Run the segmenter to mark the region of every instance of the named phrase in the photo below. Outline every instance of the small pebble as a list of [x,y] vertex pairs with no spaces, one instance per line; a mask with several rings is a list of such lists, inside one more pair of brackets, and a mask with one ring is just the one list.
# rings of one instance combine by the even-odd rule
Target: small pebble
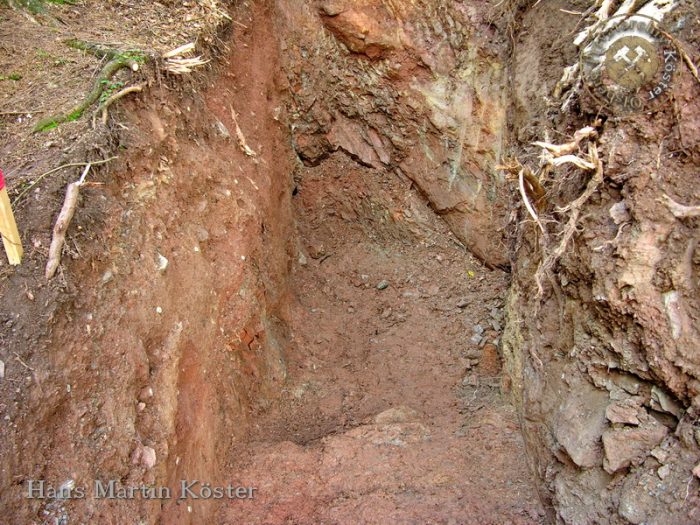
[[153,397],[154,393],[153,388],[149,386],[147,386],[142,389],[139,394],[138,399],[141,401],[145,401]]
[[385,280],[383,280],[379,282],[376,287],[379,290],[383,290],[389,287],[389,282]]
[[144,467],[149,468],[153,468],[156,463],[156,453],[154,449],[150,447],[143,447],[141,454],[141,462]]
[[162,273],[163,272],[168,268],[169,262],[167,258],[160,254],[158,254],[158,271]]

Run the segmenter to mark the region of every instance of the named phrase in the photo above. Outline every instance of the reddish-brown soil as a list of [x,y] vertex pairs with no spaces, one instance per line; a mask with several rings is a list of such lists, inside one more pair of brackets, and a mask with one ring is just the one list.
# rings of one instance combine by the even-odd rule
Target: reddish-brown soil
[[[231,502],[221,515],[224,523],[467,523],[471,524],[540,523],[543,517],[526,464],[523,445],[513,409],[500,394],[500,365],[488,352],[499,335],[505,278],[501,272],[486,270],[462,249],[446,228],[405,183],[373,173],[342,156],[302,173],[295,202],[305,265],[296,266],[293,276],[294,299],[290,319],[292,349],[288,354],[289,379],[278,404],[256,422],[249,442],[236,448],[230,464],[234,481],[259,487],[258,499]],[[482,346],[467,340],[480,327],[484,329]]]
[[[8,463],[2,474],[3,505],[15,523],[123,523],[136,518],[146,523],[541,523],[544,515],[534,489],[514,411],[501,394],[501,363],[496,347],[502,329],[506,273],[488,270],[467,252],[407,178],[363,167],[339,152],[315,168],[304,167],[294,157],[283,125],[285,85],[278,77],[277,43],[265,5],[234,13],[249,28],[234,34],[235,53],[221,65],[212,84],[201,82],[183,96],[156,89],[140,103],[129,104],[112,177],[92,176],[105,184],[85,190],[59,277],[48,286],[42,280],[43,247],[48,245],[52,209],[35,194],[26,209],[40,209],[32,226],[28,263],[5,282],[9,342],[32,337],[12,354],[4,352],[2,452]],[[162,485],[176,490],[181,479],[256,487],[255,499],[229,502],[94,500],[92,480],[118,480],[119,486]],[[26,499],[27,481],[44,479],[54,487],[70,479],[89,490],[85,500]],[[247,157],[237,145],[231,108],[257,158]],[[53,306],[51,322],[31,327],[47,303]],[[61,184],[52,185],[53,206],[60,204]],[[155,451],[155,466],[143,461],[147,449]],[[227,127],[233,138],[222,136],[216,120]],[[158,271],[160,254],[168,259],[167,269]],[[63,127],[51,133],[61,140]]]
[[[700,368],[698,357],[698,217],[674,217],[662,197],[697,206],[699,84],[686,68],[676,74],[669,104],[621,120],[576,91],[566,112],[553,94],[563,68],[577,61],[572,36],[590,21],[588,0],[361,0],[82,2],[50,6],[51,17],[32,21],[19,10],[0,7],[0,160],[13,199],[35,182],[15,207],[26,252],[19,268],[0,263],[0,523],[25,524],[474,524],[697,524],[700,513]],[[563,141],[600,117],[596,142],[606,175],[582,210],[573,236],[540,296],[533,277],[547,251],[515,185],[497,165],[517,159],[534,168],[541,153],[534,140]],[[36,118],[80,101],[101,64],[96,57],[67,48],[61,40],[73,36],[156,54],[193,39],[209,64],[175,78],[154,61],[133,74],[123,69],[114,80],[144,84],[144,91],[112,106],[106,126],[89,115],[44,133],[30,133]],[[41,174],[62,164],[105,159],[119,157],[92,169],[71,223],[58,275],[47,282],[44,271],[52,227],[69,183],[81,174],[77,165],[40,180]],[[566,166],[541,179],[548,194],[539,211],[551,239],[560,239],[572,203],[590,180],[590,172]],[[178,501],[180,480],[256,488],[253,499]],[[696,63],[700,57],[697,2],[684,0],[668,23]],[[93,481],[114,481],[118,487],[158,486],[172,489],[171,499],[95,499]],[[31,480],[88,488],[85,499],[26,498]]]

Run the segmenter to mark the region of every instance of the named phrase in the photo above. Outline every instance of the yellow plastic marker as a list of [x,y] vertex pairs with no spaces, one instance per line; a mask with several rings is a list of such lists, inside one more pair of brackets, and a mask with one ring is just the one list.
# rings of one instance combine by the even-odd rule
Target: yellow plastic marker
[[20,237],[5,184],[4,177],[0,169],[0,232],[6,254],[11,265],[17,265],[21,264],[23,254],[23,250]]

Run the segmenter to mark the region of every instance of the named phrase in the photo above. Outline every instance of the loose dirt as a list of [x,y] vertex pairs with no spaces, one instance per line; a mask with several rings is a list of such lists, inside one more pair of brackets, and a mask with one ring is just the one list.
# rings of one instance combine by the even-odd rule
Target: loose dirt
[[[249,443],[238,447],[230,461],[235,483],[258,486],[258,498],[229,504],[222,515],[224,523],[542,523],[543,514],[532,485],[514,411],[500,393],[500,363],[493,344],[498,342],[506,278],[502,272],[487,270],[459,246],[455,238],[406,182],[384,178],[338,155],[320,167],[301,171],[295,201],[302,248],[301,262],[293,273],[294,302],[291,311],[292,350],[288,355],[289,378],[279,403],[255,422]],[[464,334],[477,335],[472,343]]]

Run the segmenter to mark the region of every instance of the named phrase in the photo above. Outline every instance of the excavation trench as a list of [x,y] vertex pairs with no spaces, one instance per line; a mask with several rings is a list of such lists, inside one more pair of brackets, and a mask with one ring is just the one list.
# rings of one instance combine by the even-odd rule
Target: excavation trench
[[[298,113],[303,95],[295,85],[293,56],[303,46],[293,32],[301,29],[294,6],[268,4],[239,12],[249,29],[233,32],[230,57],[222,61],[212,81],[178,97],[158,89],[130,110],[124,140],[130,159],[119,167],[100,204],[85,203],[83,217],[91,213],[104,217],[101,235],[109,254],[77,259],[71,270],[97,291],[93,297],[79,293],[68,314],[57,319],[47,368],[61,373],[40,378],[28,394],[35,416],[22,422],[23,443],[15,442],[14,472],[25,472],[26,479],[72,480],[92,494],[94,479],[120,487],[148,485],[169,488],[171,498],[36,500],[9,499],[16,517],[94,522],[199,523],[541,523],[544,517],[528,467],[515,413],[502,392],[502,365],[498,347],[503,328],[507,273],[488,269],[468,251],[443,218],[455,224],[455,215],[429,198],[435,188],[418,187],[404,172],[375,165],[382,138],[369,156],[350,131],[355,124],[342,116],[341,146],[320,144],[316,157],[309,123],[293,124],[314,112]],[[199,480],[195,494],[205,484],[255,488],[253,499],[179,499],[182,480]],[[50,387],[57,401],[49,407],[41,401]],[[41,435],[56,436],[50,444],[39,444]]]
[[[244,226],[243,234],[233,242],[227,235],[198,244],[204,254],[221,253],[243,273],[234,280],[225,266],[224,288],[212,283],[220,308],[211,321],[227,342],[222,354],[180,337],[173,447],[168,449],[167,477],[174,490],[181,479],[198,479],[256,488],[255,498],[229,501],[165,503],[161,513],[163,523],[209,520],[225,523],[412,523],[430,521],[464,523],[541,523],[544,517],[527,464],[515,412],[502,393],[502,365],[498,346],[504,323],[507,273],[488,269],[471,255],[411,180],[400,174],[367,165],[351,151],[329,152],[316,162],[303,164],[284,126],[284,108],[294,107],[274,74],[280,67],[273,27],[252,20],[253,29],[233,41],[237,52],[219,79],[204,95],[207,111],[234,135],[238,125],[246,145],[217,136],[208,147],[217,158],[213,170],[196,169],[194,176],[206,178],[201,228],[211,232],[217,219],[231,232],[237,223]],[[224,399],[217,384],[230,385],[234,399]],[[219,184],[230,190],[236,212],[232,215],[226,189],[216,189]],[[222,357],[231,362],[230,374],[220,363]],[[270,16],[262,8],[254,16]]]
[[[14,522],[139,523],[457,523],[461,524],[614,523],[693,523],[699,507],[690,471],[700,456],[693,404],[698,400],[690,318],[697,308],[694,223],[657,214],[659,192],[696,194],[693,145],[675,144],[665,129],[699,114],[694,79],[678,81],[686,106],[655,119],[606,124],[599,146],[608,176],[584,212],[574,246],[560,261],[555,284],[541,300],[533,284],[541,247],[512,185],[496,167],[511,152],[534,158],[531,145],[549,125],[565,136],[593,120],[584,114],[546,118],[548,99],[564,68],[577,57],[568,37],[578,28],[566,2],[505,2],[502,13],[450,1],[278,2],[236,3],[225,41],[229,49],[208,74],[181,90],[155,85],[140,101],[127,103],[117,162],[107,182],[84,197],[74,225],[82,243],[62,275],[62,306],[46,313],[38,300],[23,311],[50,318],[51,333],[33,332],[30,373],[1,384],[7,398],[2,495]],[[29,479],[58,484],[71,480],[92,495],[95,479],[121,487],[153,486],[168,489],[171,498],[25,498]],[[586,174],[572,170],[548,194],[549,213],[573,200],[585,188]],[[204,486],[255,488],[253,498],[196,499]],[[659,172],[641,182],[629,157]],[[673,154],[642,147],[649,136],[657,137]],[[665,269],[658,277],[647,259],[650,252]],[[19,341],[26,325],[16,324],[12,341]],[[620,216],[638,226],[617,230]],[[183,480],[196,483],[181,500]]]

